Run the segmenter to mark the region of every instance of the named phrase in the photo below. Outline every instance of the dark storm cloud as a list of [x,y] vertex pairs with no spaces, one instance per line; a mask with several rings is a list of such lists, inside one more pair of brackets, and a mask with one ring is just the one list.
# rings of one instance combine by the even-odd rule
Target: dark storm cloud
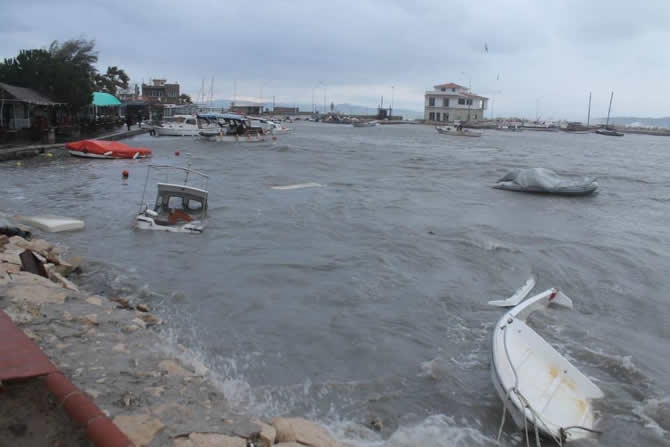
[[162,76],[182,83],[183,89],[196,96],[203,78],[215,77],[217,96],[231,97],[235,79],[238,95],[247,97],[276,96],[281,100],[310,102],[313,90],[318,98],[327,93],[328,101],[362,103],[373,106],[395,86],[396,107],[422,108],[424,90],[439,82],[471,83],[473,90],[493,97],[497,113],[535,115],[580,117],[588,91],[595,91],[594,114],[606,112],[606,98],[610,90],[616,90],[616,112],[656,115],[665,111],[666,80],[670,68],[664,54],[668,41],[669,5],[665,2],[590,2],[482,1],[476,2],[436,1],[290,1],[224,2],[209,0],[173,2],[145,0],[131,2],[87,1],[54,2],[48,1],[11,2],[0,0],[0,56],[13,56],[19,49],[47,45],[54,39],[63,40],[81,35],[96,39],[101,65],[118,65],[125,68],[136,82]]

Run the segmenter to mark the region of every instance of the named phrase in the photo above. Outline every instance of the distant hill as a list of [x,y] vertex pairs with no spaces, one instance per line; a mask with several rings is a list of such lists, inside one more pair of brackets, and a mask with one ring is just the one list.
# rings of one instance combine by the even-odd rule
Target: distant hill
[[[609,123],[618,126],[640,127],[661,128],[670,128],[670,117],[654,118],[628,117],[610,117]],[[593,122],[605,124],[606,118],[598,118]]]

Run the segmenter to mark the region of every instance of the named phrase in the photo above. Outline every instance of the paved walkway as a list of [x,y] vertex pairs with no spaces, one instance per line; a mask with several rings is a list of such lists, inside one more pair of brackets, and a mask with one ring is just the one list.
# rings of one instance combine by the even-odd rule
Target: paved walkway
[[[32,157],[43,153],[46,151],[61,150],[65,150],[65,143],[58,143],[56,144],[19,145],[0,145],[0,161],[14,160]],[[130,130],[121,129],[114,132],[100,135],[94,138],[101,140],[120,140],[148,132],[148,129],[144,129],[134,124]]]

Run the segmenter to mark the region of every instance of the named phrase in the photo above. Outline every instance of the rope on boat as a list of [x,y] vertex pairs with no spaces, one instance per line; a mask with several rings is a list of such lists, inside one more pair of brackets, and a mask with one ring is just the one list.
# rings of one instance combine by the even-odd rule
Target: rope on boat
[[[552,434],[548,427],[539,414],[530,404],[518,389],[518,375],[516,369],[513,364],[507,346],[507,328],[511,320],[508,320],[508,324],[504,325],[501,329],[503,331],[503,343],[505,354],[514,376],[514,386],[507,390],[506,397],[508,401],[511,393],[515,394],[524,407],[530,411],[533,416],[533,422],[536,442],[536,446],[540,447],[540,442],[538,426],[538,420],[545,427],[545,431],[551,435],[552,439],[556,442],[559,447],[563,447],[565,437],[563,428],[559,428],[561,436],[557,437]],[[527,424],[527,419],[524,412],[524,428],[527,447],[530,447],[529,442],[529,436]],[[503,415],[499,429],[497,442],[499,443],[503,425],[504,425],[506,406],[504,405]],[[577,428],[575,425],[567,428]]]

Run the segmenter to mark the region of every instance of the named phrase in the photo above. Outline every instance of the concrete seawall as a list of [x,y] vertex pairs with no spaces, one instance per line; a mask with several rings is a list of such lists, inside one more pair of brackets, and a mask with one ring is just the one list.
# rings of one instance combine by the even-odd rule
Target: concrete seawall
[[[65,151],[65,143],[59,143],[57,144],[20,145],[18,146],[0,147],[0,161],[16,160],[33,157],[47,152],[58,151]],[[148,132],[148,129],[134,129],[129,131],[125,131],[99,136],[93,139],[112,141],[120,140]]]
[[[224,394],[220,376],[211,373],[189,349],[164,336],[160,329],[164,323],[146,304],[125,297],[96,295],[79,288],[74,282],[87,267],[83,259],[75,257],[65,258],[66,248],[40,239],[26,240],[18,236],[8,237],[0,233],[0,309],[54,365],[63,381],[66,377],[77,390],[64,396],[51,395],[53,387],[42,377],[18,380],[15,374],[0,383],[3,404],[0,408],[0,426],[10,428],[0,431],[0,445],[43,446],[45,437],[52,441],[49,445],[75,446],[198,447],[216,446],[241,447],[287,447],[302,446],[325,447],[351,447],[333,439],[324,427],[301,418],[279,417],[263,421],[235,411]],[[106,432],[90,426],[102,419],[113,422],[133,443],[97,442]],[[21,257],[25,250],[45,260],[46,277],[24,271]],[[76,397],[80,402],[84,397],[99,408],[97,418],[91,422],[89,413],[78,407],[66,414],[68,402]],[[5,337],[0,340],[0,352],[15,352],[20,347],[11,338]],[[33,367],[35,362],[31,360],[22,366]],[[82,426],[82,419],[91,423]]]

